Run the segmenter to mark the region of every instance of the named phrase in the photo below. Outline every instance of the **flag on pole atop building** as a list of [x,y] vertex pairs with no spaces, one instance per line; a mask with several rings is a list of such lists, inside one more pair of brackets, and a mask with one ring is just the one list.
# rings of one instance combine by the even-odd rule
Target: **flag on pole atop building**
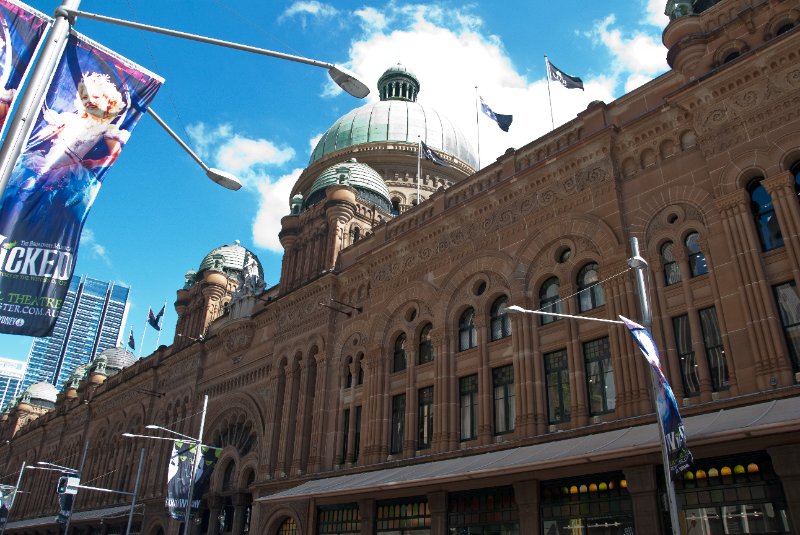
[[565,73],[553,65],[545,55],[549,79],[558,82],[566,88],[571,89],[576,88],[584,90],[584,87],[582,79],[578,77],[569,75]]
[[131,350],[135,350],[135,343],[133,329],[131,326],[128,342],[128,345]]
[[[53,329],[72,277],[81,233],[87,216],[108,170],[119,156],[133,129],[164,81],[160,78],[74,31],[69,36],[24,150],[13,169],[0,203],[0,294],[25,296],[25,306],[15,311],[5,311],[6,319],[0,326],[0,333],[46,337]],[[2,271],[12,265],[13,271]]]
[[0,130],[4,125],[9,111],[17,95],[21,82],[25,78],[33,56],[36,50],[41,43],[49,18],[26,5],[12,0],[0,0]]
[[428,147],[424,142],[420,140],[420,148],[421,146],[420,154],[421,158],[428,160],[437,165],[446,167],[450,167],[449,163],[444,160]]
[[483,113],[497,123],[498,125],[503,131],[508,132],[513,119],[513,115],[507,115],[495,113],[483,100],[481,96],[480,100],[481,108]]
[[669,467],[672,477],[676,478],[689,469],[693,461],[693,457],[687,446],[685,433],[682,419],[679,413],[677,402],[670,386],[661,369],[659,357],[655,342],[649,332],[642,326],[620,315],[620,318],[629,330],[640,349],[649,363],[658,380],[656,387],[656,406],[669,461]]
[[148,317],[148,324],[156,330],[161,332],[161,326],[160,322],[165,312],[166,305],[163,305],[161,310],[156,316],[150,307]]

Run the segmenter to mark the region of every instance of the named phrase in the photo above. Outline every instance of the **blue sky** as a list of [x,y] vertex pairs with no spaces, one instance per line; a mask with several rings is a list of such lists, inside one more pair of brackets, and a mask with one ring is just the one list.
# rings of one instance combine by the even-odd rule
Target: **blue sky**
[[[85,225],[75,273],[125,283],[132,287],[128,320],[139,346],[149,306],[156,310],[168,303],[161,343],[171,343],[176,319],[173,303],[187,270],[196,269],[204,256],[215,247],[238,240],[260,257],[269,287],[279,282],[281,251],[277,236],[281,217],[288,213],[288,193],[320,135],[341,115],[365,103],[338,90],[323,69],[78,18],[75,29],[167,79],[152,106],[211,166],[237,173],[245,186],[238,192],[224,190],[206,178],[200,168],[147,116],[142,119],[115,165],[110,169]],[[661,33],[668,20],[663,14],[666,0],[591,2],[584,0],[482,2],[439,2],[425,3],[352,1],[174,0],[128,0],[116,2],[82,0],[81,10],[223,39],[344,65],[360,75],[373,91],[366,101],[377,100],[375,85],[382,71],[400,61],[417,75],[421,83],[419,100],[450,117],[470,139],[476,140],[475,88],[495,112],[515,115],[509,134],[482,118],[480,125],[481,164],[491,163],[509,147],[521,147],[552,129],[543,55],[568,74],[583,77],[586,91],[550,87],[556,126],[570,120],[593,100],[611,101],[667,70]],[[0,356],[25,360],[32,338],[0,334]],[[32,0],[28,4],[50,15],[60,3],[53,0]],[[155,350],[156,333],[150,328],[143,343],[143,356]]]

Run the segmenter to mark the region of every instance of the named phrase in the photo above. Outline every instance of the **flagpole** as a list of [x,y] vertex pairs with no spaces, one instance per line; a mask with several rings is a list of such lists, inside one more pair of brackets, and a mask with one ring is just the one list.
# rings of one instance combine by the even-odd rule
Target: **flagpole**
[[164,313],[161,317],[161,323],[158,330],[156,346],[156,350],[157,350],[159,346],[161,330],[163,329],[164,322],[164,318],[166,314],[166,300],[163,305],[162,309]]
[[[71,23],[67,15],[59,9],[56,13],[53,24],[49,32],[43,37],[44,43],[23,92],[19,96],[19,102],[10,121],[4,142],[0,151],[0,199],[2,197],[16,162],[23,150],[25,143],[45,98],[48,85],[55,71],[69,34]],[[79,8],[80,0],[64,0],[59,8],[74,9]]]
[[[681,528],[675,489],[672,479],[670,468],[663,421],[659,414],[657,403],[657,385],[659,381],[653,369],[650,365],[650,372],[651,388],[659,432],[667,498],[671,526],[673,535],[681,535]],[[630,239],[632,251],[632,257],[629,261],[629,265],[634,269],[636,286],[642,315],[642,324],[646,330],[652,331],[652,314],[646,280],[648,264],[640,255],[638,239],[634,237]]]
[[479,119],[479,115],[478,92],[478,87],[476,84],[475,89],[475,97],[476,117],[477,139],[478,171],[481,167],[480,160],[480,138]]
[[147,318],[145,324],[143,328],[143,332],[139,349],[138,357],[140,358],[141,357],[144,341],[147,330],[147,326],[149,322],[148,323]]
[[417,205],[421,204],[420,203],[420,188],[421,166],[421,138],[422,137],[418,136],[418,141],[417,176],[417,182],[416,186],[417,192]]
[[545,62],[546,66],[546,76],[548,92],[548,98],[550,107],[551,123],[552,130],[554,130],[554,123],[552,102],[550,88],[550,68],[549,61],[546,55],[544,55]]

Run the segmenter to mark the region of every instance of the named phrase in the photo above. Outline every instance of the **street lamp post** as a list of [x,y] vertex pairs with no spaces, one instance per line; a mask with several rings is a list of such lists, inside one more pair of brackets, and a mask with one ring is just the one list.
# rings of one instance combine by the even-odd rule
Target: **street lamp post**
[[[80,478],[84,469],[89,447],[89,443],[87,440],[84,445],[84,449],[79,469],[77,470],[50,462],[44,461],[37,461],[36,465],[39,465],[45,469],[55,469],[67,473],[75,474]],[[70,506],[70,513],[67,517],[64,534],[69,535],[69,530],[74,502],[74,498]]]
[[194,482],[198,463],[201,459],[202,452],[201,450],[208,400],[208,395],[204,395],[203,406],[199,433],[197,438],[186,435],[167,428],[151,424],[144,427],[147,429],[164,431],[175,435],[180,438],[161,437],[128,433],[123,433],[122,436],[133,438],[144,438],[160,440],[167,440],[174,442],[177,440],[182,440],[194,445],[195,452],[190,472],[190,479],[186,506],[184,516],[184,535],[189,535],[191,528],[190,520],[191,516],[191,507],[194,489]]

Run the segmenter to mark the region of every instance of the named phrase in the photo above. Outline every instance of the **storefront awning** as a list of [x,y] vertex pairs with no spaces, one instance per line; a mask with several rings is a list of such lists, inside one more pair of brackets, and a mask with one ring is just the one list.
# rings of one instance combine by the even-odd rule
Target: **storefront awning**
[[[531,470],[595,462],[634,453],[639,454],[656,452],[660,450],[657,425],[652,423],[561,440],[553,440],[545,443],[492,452],[469,454],[456,458],[307,481],[295,487],[255,499],[260,502],[284,501],[311,497],[332,496],[379,491],[439,483],[477,479]],[[731,436],[756,436],[770,434],[778,430],[782,432],[800,430],[800,397],[777,400],[689,417],[684,422],[689,447],[722,441]]]
[[[72,513],[71,524],[113,517],[127,517],[130,510],[130,505],[123,505],[101,509],[85,511],[78,511]],[[38,527],[50,525],[56,525],[55,519],[56,515],[54,512],[52,515],[9,522],[6,527],[7,530]],[[141,514],[141,511],[136,511],[135,514]]]

